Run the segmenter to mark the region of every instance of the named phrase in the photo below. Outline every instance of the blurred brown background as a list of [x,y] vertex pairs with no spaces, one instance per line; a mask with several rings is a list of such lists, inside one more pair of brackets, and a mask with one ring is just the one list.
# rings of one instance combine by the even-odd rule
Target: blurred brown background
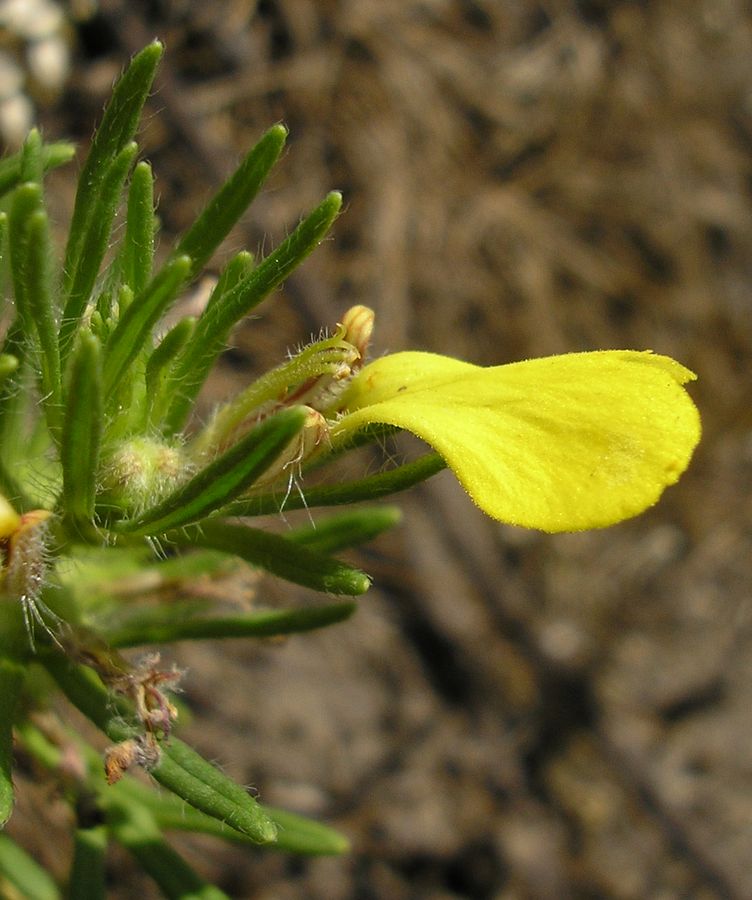
[[[187,737],[268,802],[315,816],[347,832],[355,847],[349,858],[303,860],[183,839],[198,867],[234,897],[256,900],[390,900],[752,897],[752,676],[750,584],[752,434],[749,404],[751,339],[752,10],[740,0],[630,2],[499,0],[253,0],[110,2],[92,6],[67,32],[73,47],[72,73],[56,103],[38,102],[46,135],[86,141],[115,76],[131,53],[157,35],[168,48],[141,139],[158,175],[164,251],[244,151],[277,119],[290,125],[289,150],[227,250],[270,248],[331,188],[343,189],[347,207],[329,239],[254,320],[242,326],[206,397],[209,404],[357,302],[377,310],[376,352],[421,347],[488,365],[569,350],[645,347],[674,356],[700,374],[693,391],[702,411],[706,436],[687,476],[643,517],[607,531],[552,537],[500,526],[485,520],[447,474],[401,498],[404,525],[359,556],[376,581],[354,621],[279,645],[236,643],[178,649],[195,718]],[[113,858],[113,897],[153,896],[123,858]],[[264,581],[257,602],[280,602],[293,594]],[[70,173],[58,174],[61,218],[70,199]]]

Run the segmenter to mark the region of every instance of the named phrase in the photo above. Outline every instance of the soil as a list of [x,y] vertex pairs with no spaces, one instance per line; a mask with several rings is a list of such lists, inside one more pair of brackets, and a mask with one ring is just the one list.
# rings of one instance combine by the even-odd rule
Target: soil
[[[615,347],[648,348],[674,356],[700,375],[692,390],[704,417],[704,439],[686,476],[646,515],[606,531],[548,537],[486,520],[446,473],[399,499],[404,523],[352,558],[374,575],[374,586],[348,624],[281,643],[228,642],[175,648],[174,657],[188,669],[185,698],[194,715],[183,735],[266,801],[316,817],[346,832],[354,847],[347,857],[303,860],[195,839],[175,838],[193,863],[232,897],[250,900],[542,900],[752,897],[752,733],[751,478],[752,13],[741,0],[670,0],[658,3],[491,0],[234,0],[131,3],[102,1],[93,17],[74,26],[76,62],[64,97],[42,112],[46,136],[86,140],[113,79],[130,54],[157,35],[168,47],[141,139],[158,176],[164,252],[263,129],[280,119],[290,127],[289,150],[216,265],[233,249],[268,250],[332,187],[343,190],[347,209],[323,245],[252,320],[241,326],[204,399],[206,408],[358,302],[376,310],[375,352],[420,347],[488,365],[565,351]],[[125,856],[112,855],[113,898],[157,896]],[[306,602],[306,593],[261,580],[255,603]],[[69,174],[56,174],[62,214],[72,189]]]

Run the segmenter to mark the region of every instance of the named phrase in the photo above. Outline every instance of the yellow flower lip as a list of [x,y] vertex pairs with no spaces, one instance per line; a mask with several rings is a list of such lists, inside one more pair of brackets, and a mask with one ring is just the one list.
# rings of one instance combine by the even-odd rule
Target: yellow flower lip
[[426,441],[442,456],[476,504],[493,518],[504,522],[550,532],[575,531],[608,526],[642,512],[657,501],[665,487],[676,482],[688,464],[701,433],[699,412],[683,386],[696,376],[671,358],[645,351],[613,350],[560,355],[487,368],[430,353],[405,352],[383,357],[362,368],[342,399],[345,414],[331,429],[334,444],[370,423],[383,423],[406,429]]

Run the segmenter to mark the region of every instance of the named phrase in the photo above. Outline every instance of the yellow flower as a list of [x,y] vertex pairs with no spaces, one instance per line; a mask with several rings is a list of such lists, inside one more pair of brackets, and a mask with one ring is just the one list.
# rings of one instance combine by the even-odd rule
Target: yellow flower
[[334,445],[370,423],[385,423],[410,431],[431,445],[444,459],[476,504],[492,517],[504,522],[550,532],[573,531],[608,526],[639,513],[656,502],[666,486],[676,482],[687,466],[700,437],[700,414],[682,386],[696,375],[668,357],[635,351],[599,351],[561,355],[487,368],[430,353],[406,352],[385,356],[364,367],[352,381],[339,406],[345,413],[332,427],[331,435]]

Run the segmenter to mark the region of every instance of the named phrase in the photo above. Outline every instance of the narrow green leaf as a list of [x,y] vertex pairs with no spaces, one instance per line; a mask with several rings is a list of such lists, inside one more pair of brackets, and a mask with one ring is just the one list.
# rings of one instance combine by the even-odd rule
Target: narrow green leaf
[[315,248],[327,233],[339,212],[342,200],[339,192],[332,192],[297,228],[244,279],[218,302],[208,307],[199,319],[193,335],[177,361],[170,391],[171,403],[165,422],[165,434],[173,434],[183,426],[193,402],[215,359],[224,347],[231,328],[283,281]]
[[[99,274],[102,262],[108,248],[112,226],[121,198],[123,186],[137,152],[137,145],[132,142],[124,146],[108,166],[102,177],[98,179],[98,192],[87,205],[88,216],[78,224],[71,223],[70,234],[74,235],[74,226],[82,230],[76,258],[67,260],[64,272],[66,301],[60,332],[61,355],[65,358],[70,349],[71,340],[77,329]],[[79,184],[83,184],[84,176],[83,172]]]
[[255,260],[252,254],[247,251],[241,251],[230,260],[222,271],[206,305],[206,311],[218,303],[243,280],[249,276],[255,265]]
[[21,487],[17,477],[18,460],[23,434],[21,423],[26,419],[29,392],[18,388],[24,383],[24,363],[28,350],[24,328],[19,314],[10,327],[3,343],[3,357],[18,360],[14,377],[5,377],[0,384],[0,490],[7,498],[12,499],[17,509],[23,512],[33,508],[33,503]]
[[63,141],[44,144],[42,149],[43,165],[45,173],[66,164],[72,160],[75,154],[76,145]]
[[146,379],[147,387],[151,390],[158,389],[159,380],[163,375],[165,369],[180,351],[192,334],[197,319],[191,315],[181,319],[163,336],[149,357],[146,368]]
[[102,380],[100,362],[100,343],[92,333],[81,330],[69,369],[66,396],[66,411],[64,419],[60,452],[63,474],[63,496],[65,513],[72,526],[86,536],[92,529],[100,447],[103,426],[102,413]]
[[126,231],[121,250],[120,267],[122,280],[136,295],[145,289],[151,279],[154,250],[155,224],[152,169],[147,162],[140,162],[133,171],[128,198]]
[[195,317],[187,316],[179,321],[171,330],[166,333],[147,360],[145,372],[145,404],[144,417],[145,423],[158,428],[163,409],[163,391],[172,371],[175,360],[191,336],[195,328],[196,321]]
[[[169,365],[162,365],[162,359],[167,357],[168,347],[162,348],[162,343],[154,352],[156,366],[158,357],[160,368],[160,377],[153,383],[153,389],[148,392],[149,420],[154,427],[160,427],[162,419],[173,398],[173,392],[180,387],[180,378],[176,376],[175,371],[181,353],[195,329],[196,319],[192,317],[183,321],[191,321],[191,334],[186,334],[181,346],[177,346],[177,336],[175,348],[170,347]],[[249,275],[253,268],[254,260],[250,253],[243,251],[232,258],[221,273],[216,285],[207,302],[206,309],[222,301],[225,294],[234,289],[241,280]],[[182,323],[178,323],[172,330],[177,333]]]
[[[25,180],[22,174],[22,158],[23,150],[0,161],[0,198]],[[43,145],[41,149],[42,165],[44,172],[60,166],[68,162],[73,158],[75,151],[74,145],[62,142]]]
[[43,734],[27,719],[23,719],[16,725],[16,731],[25,751],[48,770],[53,770],[59,767],[63,757],[63,752],[58,746],[51,743],[47,736]]
[[276,534],[244,526],[209,520],[195,528],[168,532],[167,539],[179,545],[212,549],[234,554],[250,563],[294,583],[332,594],[356,596],[367,592],[371,581],[365,573],[337,559],[317,553]]
[[0,833],[0,891],[3,896],[16,896],[28,900],[61,900],[61,894],[51,876],[29,855],[10,838],[6,834]]
[[45,210],[36,210],[30,217],[28,223],[28,243],[25,270],[27,297],[30,313],[35,325],[40,349],[41,393],[47,419],[53,434],[58,434],[61,409],[61,367],[58,343],[58,331],[56,318],[57,300],[53,293],[52,248],[48,218]]
[[32,128],[29,132],[24,142],[21,152],[21,162],[20,171],[21,181],[30,182],[35,182],[41,184],[44,170],[42,156],[42,141],[41,136],[37,128]]
[[[116,787],[150,810],[160,828],[164,831],[186,831],[194,833],[202,833],[227,840],[249,843],[249,837],[218,820],[190,807],[174,795],[163,793],[157,794],[132,779],[124,779]],[[329,827],[297,814],[266,806],[262,804],[262,808],[278,826],[277,841],[265,849],[305,855],[338,855],[349,851],[349,843],[343,835]]]
[[320,467],[329,463],[354,450],[377,444],[383,449],[388,439],[396,436],[403,431],[399,427],[383,423],[371,423],[359,429],[355,432],[340,440],[329,448],[327,453],[316,458],[316,466]]
[[302,428],[306,418],[305,408],[293,407],[269,418],[254,428],[238,442],[161,502],[134,519],[121,521],[114,525],[115,530],[125,533],[158,534],[202,519],[225,505],[244,491],[261,475],[265,472]]
[[0,461],[0,493],[12,500],[14,508],[20,513],[24,513],[38,507],[38,506],[21,487],[15,477],[11,475],[5,463]]
[[[112,786],[105,783],[101,757],[86,745],[78,748],[86,759],[89,773],[85,789],[96,795],[96,806],[90,811],[102,816],[105,823],[78,828],[75,837],[73,864],[68,882],[67,896],[72,900],[105,900],[105,856],[109,832],[143,863],[144,867],[167,892],[167,896],[186,898],[219,898],[224,896],[195,875],[181,858],[164,843],[161,826],[155,813],[164,805],[183,810],[190,816],[195,816],[201,821],[214,822],[209,816],[192,809],[183,799],[154,789],[127,777]],[[62,752],[36,730],[26,724],[20,730],[25,748],[45,767],[56,771],[61,763]],[[233,829],[227,828],[238,840],[241,836]],[[85,812],[90,808],[86,803],[83,808]]]
[[80,176],[65,258],[66,288],[70,294],[87,238],[87,232],[94,208],[98,206],[106,178],[114,160],[131,141],[136,131],[144,104],[151,88],[156,69],[163,52],[162,44],[155,41],[134,56],[129,65],[115,86],[99,127],[95,134],[90,151]]
[[166,265],[144,290],[128,305],[106,347],[103,371],[105,398],[111,396],[129,365],[141,351],[155,324],[174,300],[189,274],[191,263],[189,257],[178,257]]
[[9,224],[9,246],[10,264],[19,325],[22,331],[23,343],[35,347],[40,377],[39,386],[46,417],[52,433],[57,435],[60,412],[60,362],[57,349],[56,305],[52,295],[51,250],[47,217],[42,205],[42,189],[40,184],[28,182],[17,188],[13,195]]
[[129,850],[142,867],[156,883],[165,897],[175,900],[230,900],[225,893],[204,881],[172,847],[165,841],[152,813],[142,805],[133,802],[125,795],[119,794],[117,800],[113,799],[108,805],[108,824],[116,840]]
[[237,222],[252,201],[283,149],[288,131],[283,125],[277,124],[268,130],[261,139],[245,157],[238,168],[218,192],[179,243],[175,253],[190,256],[194,262],[192,274],[201,271],[215,250]]
[[[169,743],[160,744],[161,760],[150,772],[157,781],[206,814],[227,822],[259,843],[270,843],[275,839],[276,829],[255,800],[241,787],[233,783],[224,774],[177,738],[171,737]],[[41,651],[36,658],[43,664],[66,697],[88,718],[114,742],[120,742],[137,734],[136,729],[127,723],[134,721],[134,711],[130,703],[108,691],[98,676],[88,667],[73,664],[58,653]]]
[[134,721],[133,709],[123,698],[108,692],[98,675],[89,667],[75,664],[58,652],[47,651],[40,648],[36,658],[43,664],[67,699],[113,741],[118,742],[133,736],[136,729],[127,722]]
[[12,780],[13,750],[13,742],[12,729],[19,697],[25,677],[25,669],[16,662],[7,658],[0,658],[0,828],[4,825],[10,817],[14,800],[14,792]]
[[332,553],[368,542],[398,523],[401,518],[401,511],[395,507],[379,507],[367,509],[352,510],[327,518],[312,525],[292,531],[287,538],[320,553]]
[[226,516],[248,517],[272,514],[296,509],[332,506],[375,500],[407,489],[431,477],[446,467],[444,460],[437,454],[430,453],[414,461],[391,470],[361,479],[334,485],[307,488],[300,495],[292,492],[281,502],[278,494],[265,494],[235,501],[223,511]]
[[169,744],[163,744],[161,758],[150,774],[160,783],[201,811],[227,823],[248,836],[256,843],[265,844],[274,842],[277,835],[276,828],[259,804],[244,789],[227,778],[222,772],[177,738],[171,738]]
[[349,852],[350,844],[345,836],[325,825],[288,811],[264,806],[264,810],[278,828],[277,841],[273,848],[296,854],[311,855],[339,855]]
[[107,827],[102,824],[86,828],[78,828],[75,833],[73,859],[67,887],[68,896],[73,900],[106,900],[106,854],[108,839]]
[[127,623],[112,630],[105,630],[104,635],[109,645],[118,648],[190,640],[245,638],[249,637],[266,638],[304,632],[328,626],[345,620],[351,616],[357,607],[355,602],[341,602],[317,606],[291,609],[267,610],[239,616],[188,619],[177,617],[171,606],[168,610],[157,608],[144,610],[130,618]]
[[24,183],[16,189],[12,198],[8,232],[10,265],[18,318],[27,342],[36,342],[36,334],[28,288],[29,268],[29,243],[30,239],[29,224],[32,215],[42,209],[42,187],[36,183]]

